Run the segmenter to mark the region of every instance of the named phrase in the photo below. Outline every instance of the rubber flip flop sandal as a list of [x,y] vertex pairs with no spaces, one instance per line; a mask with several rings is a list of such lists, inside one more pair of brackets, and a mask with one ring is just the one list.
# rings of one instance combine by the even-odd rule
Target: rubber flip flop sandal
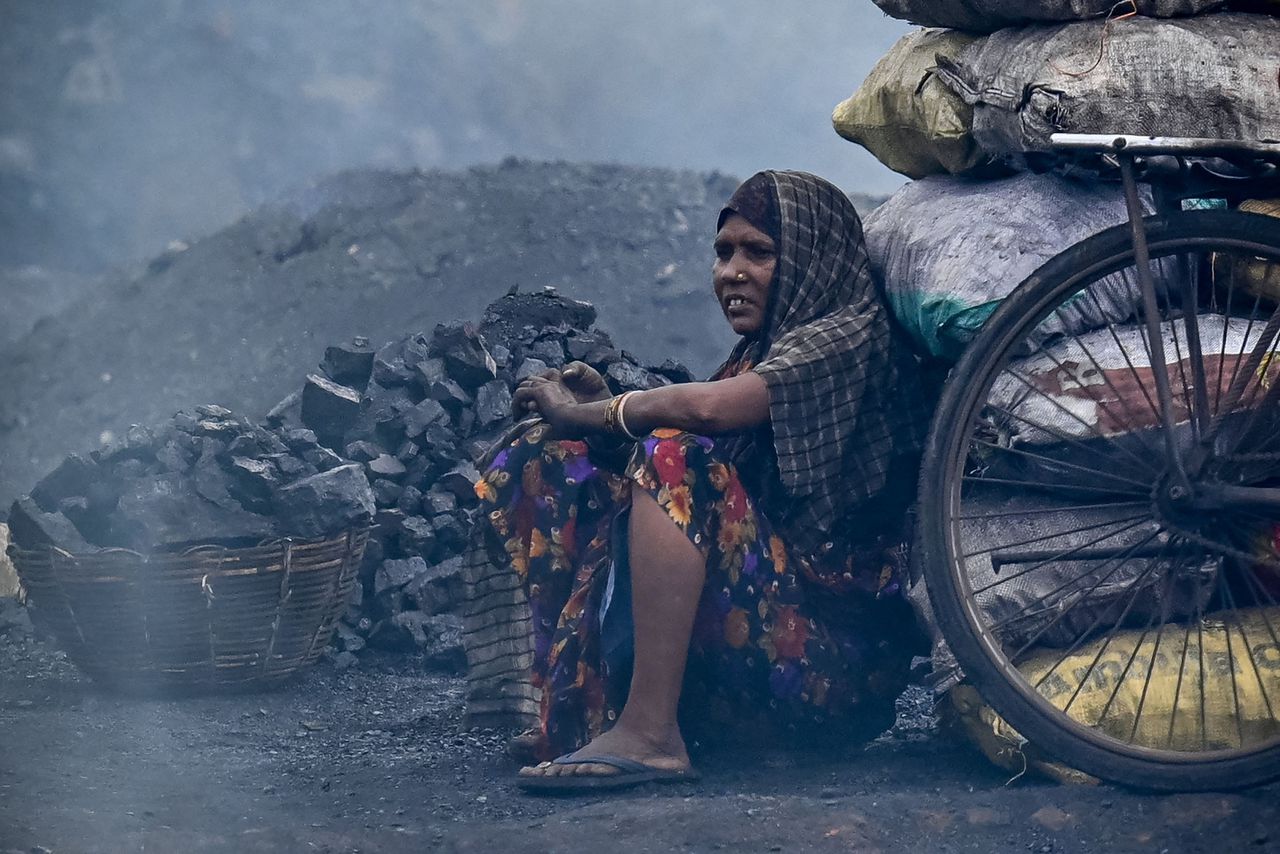
[[678,770],[658,769],[637,761],[612,755],[602,755],[579,759],[571,759],[569,754],[551,761],[556,765],[576,765],[597,764],[610,766],[618,770],[618,774],[594,775],[518,776],[516,782],[518,787],[527,792],[548,793],[564,793],[623,789],[647,783],[693,782],[701,778],[694,769]]

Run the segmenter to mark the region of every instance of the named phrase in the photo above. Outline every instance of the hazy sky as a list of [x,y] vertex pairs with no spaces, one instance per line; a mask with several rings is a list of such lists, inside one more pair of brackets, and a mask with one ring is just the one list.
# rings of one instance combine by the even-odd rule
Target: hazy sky
[[851,191],[886,192],[902,182],[859,148],[834,135],[829,115],[908,25],[887,18],[868,0],[640,0],[626,3],[585,0],[281,0],[251,3],[226,0],[0,1],[0,229],[10,240],[0,252],[0,266],[35,262],[87,267],[157,253],[172,239],[199,237],[292,187],[345,167],[456,168],[509,156],[717,169],[741,176],[764,167],[805,168],[827,176]]

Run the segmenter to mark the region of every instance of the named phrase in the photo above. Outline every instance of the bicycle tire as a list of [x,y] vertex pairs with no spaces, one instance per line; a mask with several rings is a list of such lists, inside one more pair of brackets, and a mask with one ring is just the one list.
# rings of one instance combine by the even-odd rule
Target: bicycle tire
[[[1050,259],[1003,301],[951,372],[936,410],[922,463],[917,530],[920,562],[937,622],[963,672],[997,713],[1030,742],[1069,765],[1103,779],[1140,788],[1169,791],[1229,790],[1280,779],[1280,737],[1256,748],[1232,749],[1191,753],[1123,743],[1078,722],[1045,699],[1025,679],[980,612],[965,563],[957,560],[963,488],[971,438],[996,378],[1018,356],[1028,333],[1104,271],[1133,264],[1134,248],[1127,223],[1090,237]],[[1231,211],[1205,211],[1148,217],[1145,221],[1152,258],[1171,257],[1190,252],[1229,251],[1280,261],[1280,219]],[[1189,635],[1182,652],[1185,668]],[[1228,650],[1233,642],[1228,628]]]

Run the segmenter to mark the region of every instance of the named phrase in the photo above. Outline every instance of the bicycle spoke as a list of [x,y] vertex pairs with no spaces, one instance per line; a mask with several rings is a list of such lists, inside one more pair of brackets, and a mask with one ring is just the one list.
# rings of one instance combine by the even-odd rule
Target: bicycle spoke
[[[1077,576],[1060,585],[1047,593],[1040,596],[1024,607],[1024,613],[998,621],[987,628],[991,631],[995,631],[1020,620],[1024,620],[1035,614],[1025,613],[1029,607],[1042,605],[1051,597],[1064,591],[1081,580],[1082,576]],[[1132,554],[1152,541],[1158,536],[1157,532],[1126,548],[1125,552],[1104,562],[1101,566],[1092,571],[1096,573],[1100,571],[1101,567],[1114,562],[1115,566],[1093,586],[1092,591],[1116,574]],[[1015,660],[1031,648],[1043,633],[1058,623],[1070,611],[1065,611],[1058,614],[1050,623],[1045,626],[1019,650],[1008,659]]]
[[[1156,663],[1158,659],[1169,609],[1167,605],[1160,608],[1160,623],[1153,648],[1148,661],[1147,671],[1129,735],[1128,740],[1130,744],[1134,742],[1144,709]],[[1168,602],[1168,588],[1172,588],[1175,573],[1168,574],[1165,602]],[[1170,540],[1166,545],[1171,546],[1174,542]]]
[[[1128,400],[1114,385],[1106,372],[1079,338],[1073,337],[1080,348],[1089,358],[1107,386],[1111,389],[1113,394],[1122,402]],[[1098,406],[1118,425],[1130,423],[1128,419],[1120,419],[1106,402],[1089,394],[1089,399]],[[1136,436],[1150,454],[1156,455],[1160,451],[1148,443],[1145,435],[1139,430],[1130,434]],[[1059,371],[1067,371],[1068,367],[1056,357],[1046,348],[1043,352],[1044,356],[1054,363]],[[1142,385],[1141,379],[1135,372],[1135,378],[1139,379],[1138,386]],[[1105,437],[1099,430],[1093,430],[1097,435]]]
[[1109,478],[1116,481],[1141,488],[1149,488],[1149,484],[1109,472],[1059,460],[1047,456],[1016,448],[1001,446],[985,440],[973,439],[973,443],[985,446],[995,450],[1043,462],[1052,466],[1060,467],[1082,472],[1097,477]]
[[[1251,645],[1229,584],[1223,582],[1223,589],[1224,596],[1229,612],[1236,617],[1237,624],[1250,667],[1254,674],[1270,719],[1276,720],[1274,708],[1258,667],[1257,663],[1253,658]],[[1226,632],[1229,657],[1232,649],[1230,629],[1224,617],[1224,631]],[[1243,730],[1239,731],[1242,747],[1244,743]],[[1220,580],[1224,577],[1225,573],[1219,573]],[[1232,668],[1234,684],[1234,664]],[[1241,724],[1238,717],[1237,724]]]
[[1008,582],[1024,576],[1044,566],[1057,562],[1070,559],[1080,552],[1113,537],[1137,527],[1145,522],[1146,518],[1141,518],[1124,527],[1088,541],[1051,557],[1042,559],[1025,569],[1006,575],[1002,574],[1000,579],[971,592],[975,596]]
[[[1224,616],[1222,623],[1228,659],[1228,669],[1232,685],[1232,696],[1235,707],[1235,719],[1239,741],[1242,747],[1244,742],[1244,736],[1242,726],[1239,688],[1235,672],[1235,659],[1229,624]],[[1219,572],[1217,582],[1220,589],[1224,596],[1223,602],[1228,601],[1228,586],[1225,580],[1225,573]],[[1202,670],[1202,683],[1201,687],[1202,697],[1205,692],[1204,675]]]
[[[986,409],[993,409],[1000,414],[1017,420],[1033,428],[1047,433],[1053,436],[1061,442],[1070,444],[1083,450],[1088,454],[1101,457],[1105,460],[1112,459],[1101,453],[1097,448],[1091,447],[1080,440],[1058,432],[1047,425],[1037,423],[993,403],[987,402]],[[1111,439],[1104,439],[1108,444],[1126,452],[1148,473],[1154,477],[1157,471],[1146,462],[1119,443]]]
[[[1128,351],[1115,331],[1115,325],[1108,323],[1106,328],[1122,356],[1132,375],[1138,376],[1138,372],[1129,355]],[[1155,421],[1159,420],[1159,412],[1157,403],[1152,399],[1145,383],[1139,383],[1138,386],[1150,409]],[[1102,310],[1095,295],[1094,299],[1100,311]]]
[[1112,508],[1124,506],[1148,506],[1150,501],[1126,501],[1124,502],[1101,503],[1084,505],[1073,505],[1051,508],[1036,508],[1002,511],[983,514],[965,515],[958,515],[952,518],[958,521],[975,521],[989,519],[1031,515],[1040,515],[1052,513],[1071,512]]
[[[1190,648],[1190,639],[1191,629],[1194,624],[1198,628],[1202,619],[1202,607],[1198,598],[1196,602],[1194,621],[1187,622],[1182,645],[1178,675],[1176,682],[1173,702],[1171,708],[1170,719],[1166,743],[1166,747],[1172,747],[1177,715],[1180,705],[1181,690],[1185,675],[1187,655]],[[1203,659],[1201,655],[1201,667],[1203,664]],[[1203,687],[1203,677],[1200,683]],[[1201,700],[1203,708],[1203,694]]]
[[1014,543],[1007,543],[998,545],[972,552],[962,552],[962,558],[966,561],[971,558],[991,553],[998,550],[1015,548],[1093,530],[1106,526],[1137,520],[1137,525],[1148,518],[1146,514],[1139,514],[1119,519],[1103,521],[1082,526],[1068,530],[1052,532]]
[[[1063,712],[1069,714],[1070,708],[1087,682],[1089,677],[1096,668],[1115,636],[1112,634],[1107,635],[1086,672],[1079,682],[1071,697],[1063,708]],[[1129,596],[1126,606],[1115,624],[1118,627],[1123,625],[1127,616],[1132,609],[1142,591],[1139,581],[1147,576],[1153,569],[1155,563],[1151,563],[1143,572],[1139,580],[1135,580],[1132,591]],[[1094,629],[1101,620],[1101,612],[1095,620]]]
[[1070,493],[1082,491],[1121,496],[1129,498],[1138,498],[1143,494],[1130,490],[1124,491],[1116,489],[1070,484],[1047,483],[1031,481],[1024,481],[1005,478],[993,478],[965,475],[961,478],[965,482],[992,485],[1003,485],[1029,487],[1034,491],[1057,492],[1066,492]]
[[[1116,443],[1104,434],[1094,425],[1090,425],[1061,403],[1037,387],[1029,380],[1024,377],[1011,367],[1005,367],[1005,372],[1017,379],[1030,390],[1038,394],[1063,413],[1100,439]],[[1124,450],[1145,466],[1145,462],[1130,451],[1124,449],[1122,445],[1116,444],[1116,446]]]
[[[1107,612],[1100,609],[1093,621],[1087,629],[1078,633],[1077,637],[1062,653],[1052,667],[1041,675],[1033,687],[1038,691],[1045,681],[1092,636]],[[1075,690],[1065,706],[1059,710],[1067,714],[1071,704],[1087,680],[1106,647],[1105,642],[1086,674],[1080,679]],[[1133,581],[1133,598],[1141,591],[1142,583],[1151,572],[1153,564],[1149,564]],[[1050,626],[1046,626],[1025,644],[1019,655],[1031,647]],[[1080,597],[1065,611],[1060,614],[1057,619],[1061,619],[1085,601],[1085,597]],[[1132,599],[1118,621],[1117,626],[1122,622],[1132,604]],[[1121,561],[1108,575],[1114,574],[1125,562]],[[1096,590],[1103,582],[1099,581],[1091,590]]]
[[[1153,608],[1151,614],[1148,618],[1147,623],[1133,648],[1127,661],[1094,725],[1100,725],[1106,718],[1120,690],[1124,685],[1130,670],[1156,619],[1157,611]],[[1167,591],[1172,585],[1172,580],[1176,574],[1176,569],[1168,573],[1163,579],[1167,598]],[[1170,543],[1166,542],[1161,550],[1161,555],[1152,562],[1157,566],[1168,551]],[[1135,730],[1139,715],[1135,714]],[[1145,685],[1143,693],[1145,697]]]
[[1192,372],[1192,381],[1194,388],[1194,416],[1192,422],[1195,428],[1194,433],[1197,442],[1202,437],[1209,415],[1208,394],[1203,352],[1199,326],[1198,295],[1197,285],[1207,265],[1207,260],[1202,254],[1197,256],[1199,262],[1196,266],[1196,278],[1192,277],[1190,258],[1185,255],[1180,256],[1184,277],[1183,285],[1184,321]]
[[[1141,413],[1134,412],[1130,405],[1128,395],[1121,394],[1108,373],[1085,343],[1079,334],[1073,334],[1064,339],[1073,341],[1076,347],[1086,355],[1104,383],[1111,391],[1116,400],[1123,405],[1128,416],[1141,418]],[[1121,343],[1114,330],[1114,324],[1109,322],[1106,325],[1130,369],[1131,374],[1135,377],[1139,376],[1128,357],[1127,349]],[[1153,423],[1158,423],[1159,414],[1146,389],[1145,383],[1138,382],[1138,387],[1146,399],[1154,417]],[[1091,287],[1081,292],[1092,298],[1100,316],[1106,316],[1106,312]],[[1123,423],[1108,407],[1107,412],[1118,423]],[[1050,360],[1054,358],[1046,346],[1044,353]],[[1066,368],[1055,359],[1055,363],[1061,371]],[[1105,408],[1106,404],[1101,401],[1096,401]]]

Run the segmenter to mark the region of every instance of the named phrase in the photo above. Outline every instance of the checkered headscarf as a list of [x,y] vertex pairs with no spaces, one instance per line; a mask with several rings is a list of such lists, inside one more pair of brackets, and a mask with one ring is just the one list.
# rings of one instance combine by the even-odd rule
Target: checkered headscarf
[[[918,455],[928,421],[912,359],[891,331],[886,309],[871,274],[859,217],[844,192],[818,177],[803,172],[765,172],[776,188],[780,226],[777,266],[762,334],[739,344],[721,372],[748,361],[768,384],[773,451],[783,492],[780,524],[802,545],[820,545],[862,504],[884,490],[892,462]],[[739,443],[744,452],[756,442]]]

